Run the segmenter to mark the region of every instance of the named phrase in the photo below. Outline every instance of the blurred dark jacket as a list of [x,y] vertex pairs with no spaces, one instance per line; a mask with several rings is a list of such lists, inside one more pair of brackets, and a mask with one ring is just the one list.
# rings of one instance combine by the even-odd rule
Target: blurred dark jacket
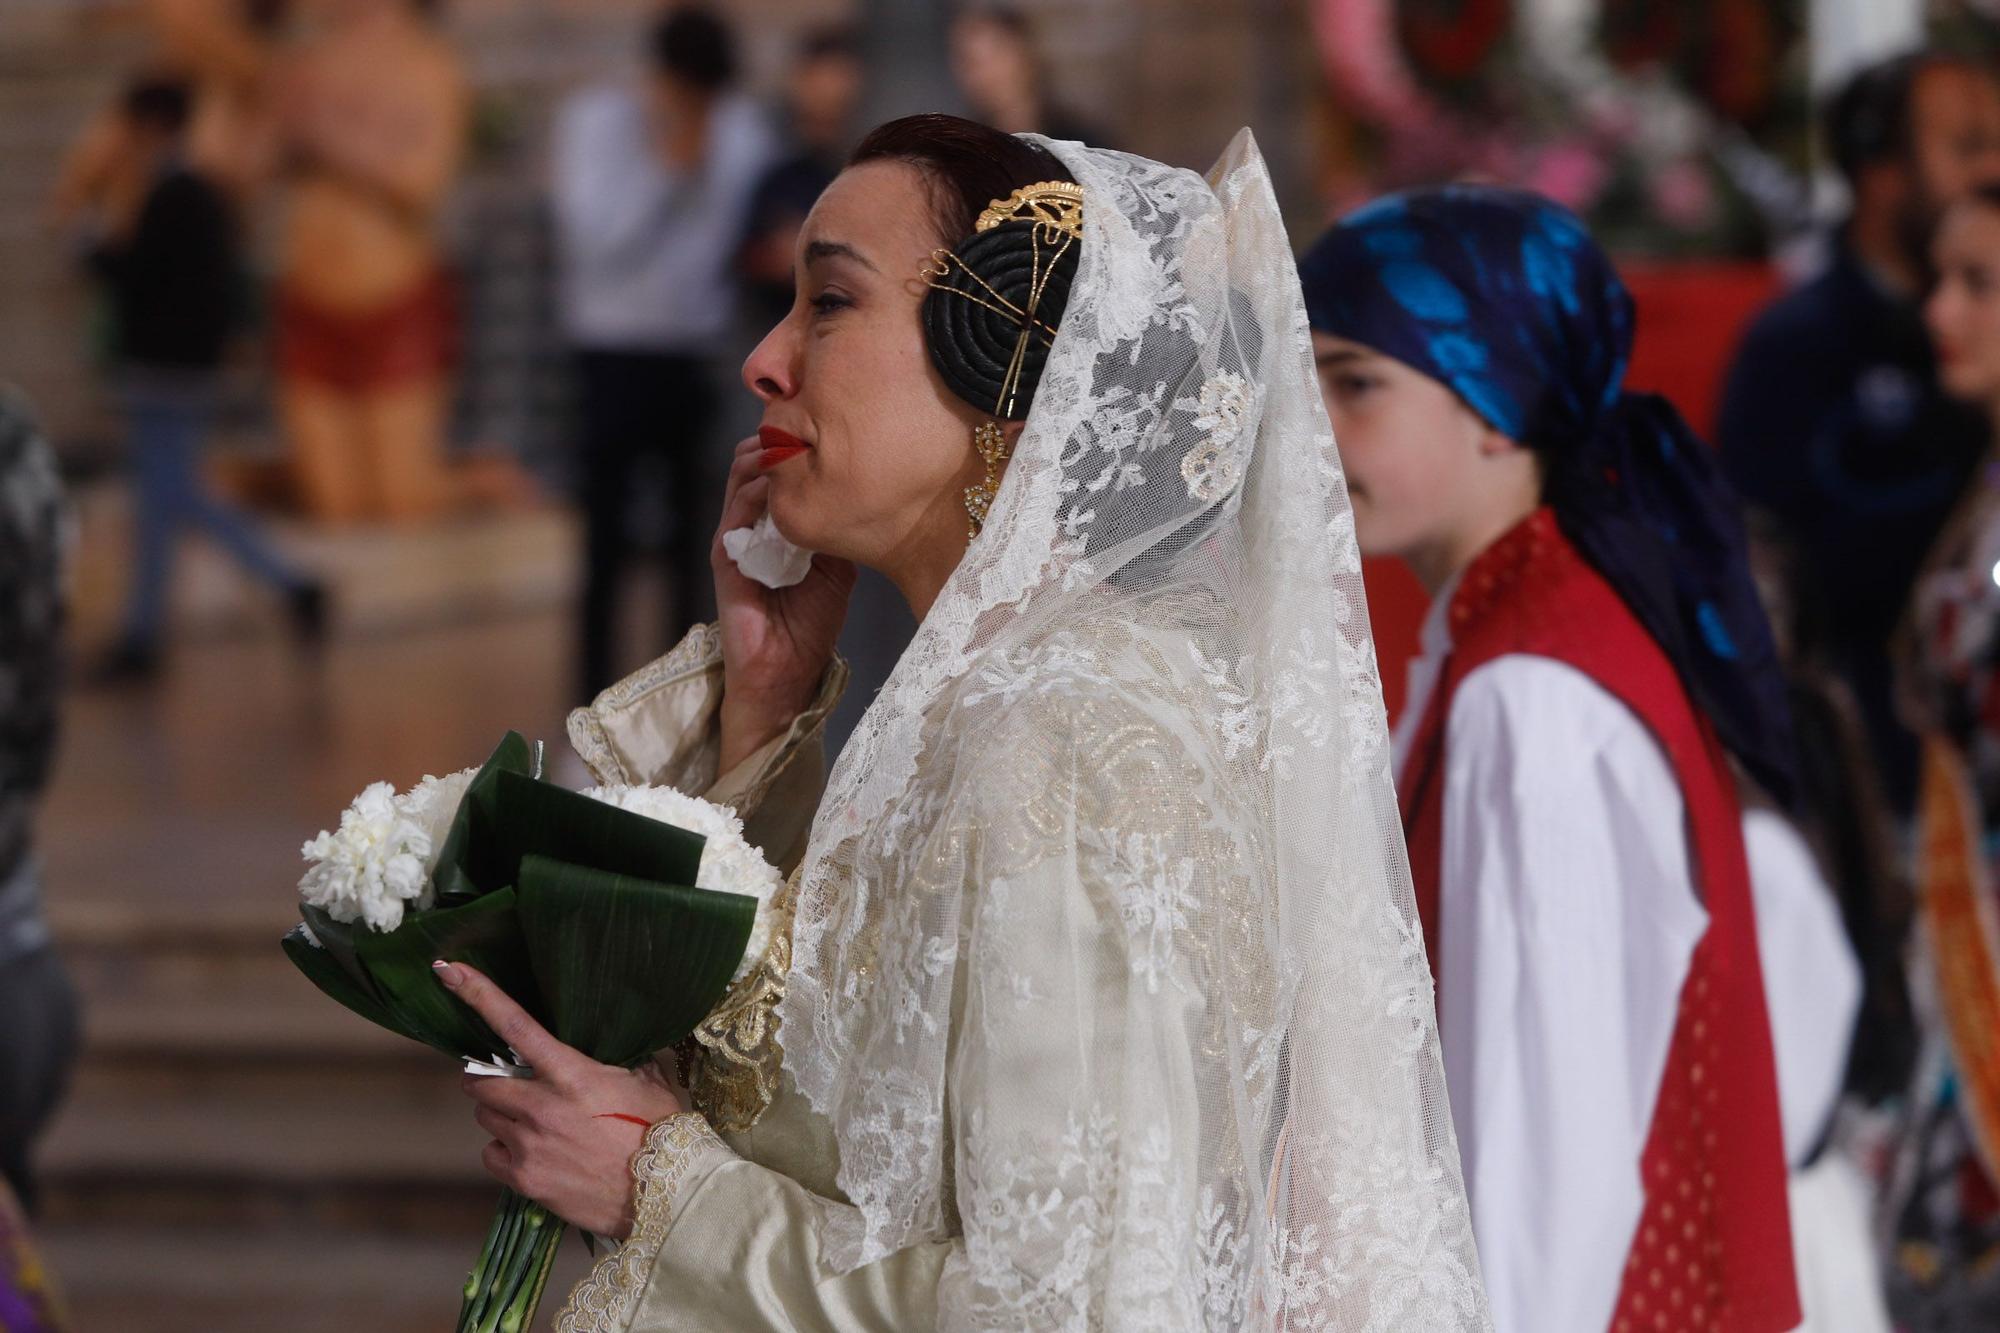
[[133,234],[125,241],[99,247],[90,257],[91,267],[106,282],[113,308],[117,358],[126,365],[182,371],[213,371],[220,363],[236,320],[242,291],[236,223],[229,202],[218,189],[192,170],[176,165],[163,170],[144,201]]
[[1796,600],[1821,611],[1829,662],[1853,690],[1892,808],[1907,816],[1914,797],[1916,742],[1894,712],[1890,643],[1918,571],[1987,447],[1987,431],[1979,415],[1946,398],[1937,385],[1934,358],[1917,308],[1884,289],[1842,243],[1824,273],[1773,303],[1752,323],[1728,375],[1716,435],[1724,468],[1746,500],[1771,515],[1798,551],[1802,586],[1789,590]]

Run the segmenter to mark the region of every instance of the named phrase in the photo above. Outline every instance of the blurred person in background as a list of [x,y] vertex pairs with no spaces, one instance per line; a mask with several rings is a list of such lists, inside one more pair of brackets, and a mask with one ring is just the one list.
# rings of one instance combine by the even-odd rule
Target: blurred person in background
[[297,486],[308,513],[327,521],[424,519],[456,506],[460,497],[444,455],[456,336],[455,293],[440,251],[437,220],[460,167],[470,100],[458,57],[430,17],[431,0],[308,0],[311,36],[283,54],[274,74],[291,186],[278,281],[277,354],[282,410]]
[[1927,239],[1943,209],[1981,180],[2000,172],[2000,91],[1987,71],[1956,58],[1920,52],[1861,71],[1830,101],[1823,118],[1826,148],[1849,187],[1852,203],[1825,272],[1767,308],[1747,332],[1727,379],[1716,433],[1724,468],[1746,501],[1769,512],[1798,551],[1799,600],[1824,607],[1828,657],[1853,690],[1893,809],[1907,816],[1915,791],[1915,744],[1894,709],[1889,643],[1918,569],[1985,447],[1982,422],[1941,393],[1918,307],[1927,279]]
[[649,36],[649,67],[641,79],[582,91],[561,108],[555,128],[552,160],[561,324],[575,355],[581,431],[579,466],[586,531],[585,578],[580,617],[580,685],[586,698],[612,683],[624,658],[616,644],[619,597],[632,545],[627,528],[642,467],[651,463],[664,470],[670,514],[667,642],[672,641],[713,607],[706,555],[716,499],[707,479],[718,404],[713,356],[734,328],[738,286],[736,263],[753,193],[774,156],[774,140],[757,105],[736,90],[737,61],[733,34],[718,16],[700,7],[675,7],[658,20]]
[[[1495,1327],[1503,1333],[1650,1326],[1791,1330],[1799,1320],[1787,1198],[1787,1134],[1735,764],[1783,800],[1794,785],[1782,680],[1749,568],[1735,502],[1703,446],[1667,401],[1623,387],[1635,327],[1632,298],[1578,219],[1539,195],[1459,185],[1393,196],[1355,213],[1318,240],[1299,263],[1315,357],[1346,472],[1361,553],[1402,558],[1434,596],[1394,753],[1418,909],[1436,978],[1445,1075]],[[1843,948],[1824,888],[1795,873],[1773,887],[1808,891],[1801,914]],[[1804,1064],[1837,1074],[1847,1032],[1840,1025]],[[1800,1125],[1824,1118],[1827,1088],[1800,1100]],[[1813,1020],[1810,1003],[1778,1011]]]
[[[63,566],[68,524],[52,452],[19,396],[0,385],[0,1017],[0,1181],[31,1208],[36,1197],[30,1166],[31,1146],[61,1096],[78,1044],[77,1001],[45,922],[33,831],[36,808],[49,779],[55,747],[62,680]],[[5,1269],[0,1267],[0,1292],[5,1292]],[[0,1242],[0,1266],[5,1264],[6,1245]]]
[[1100,130],[1059,103],[1049,91],[1046,71],[1032,22],[1020,10],[1004,4],[974,4],[963,9],[952,22],[949,39],[951,70],[974,119],[1011,133],[1036,132],[1058,140],[1075,140],[1098,146],[1108,146]]
[[176,540],[182,526],[196,526],[231,554],[247,572],[282,593],[296,629],[315,639],[323,626],[324,595],[319,585],[281,555],[245,517],[210,493],[201,471],[201,452],[217,397],[219,372],[242,301],[238,222],[225,194],[186,163],[185,148],[192,98],[187,84],[148,80],[132,86],[124,101],[123,142],[133,157],[132,171],[150,183],[129,215],[105,217],[89,261],[109,293],[120,395],[129,420],[129,453],[135,521],[130,600],[119,642],[97,673],[104,682],[147,679],[159,670]]
[[854,117],[862,90],[864,72],[853,32],[845,27],[828,27],[809,33],[800,43],[786,81],[786,136],[779,158],[761,176],[751,197],[741,258],[753,308],[749,312],[759,329],[767,328],[789,311],[793,298],[792,258],[798,233],[816,200],[840,171],[851,144]]
[[2000,831],[2000,452],[1992,447],[2000,438],[2000,188],[1988,184],[1948,210],[1933,251],[1939,279],[1924,309],[1944,390],[1979,411],[1987,423],[1988,449],[1982,467],[1916,583],[1903,658],[1903,704],[1922,741],[1916,874],[1918,921],[1911,975],[1925,1034],[1888,1199],[1893,1261],[1889,1296],[1902,1327],[1918,1332],[2000,1327],[2000,940],[1993,860]]

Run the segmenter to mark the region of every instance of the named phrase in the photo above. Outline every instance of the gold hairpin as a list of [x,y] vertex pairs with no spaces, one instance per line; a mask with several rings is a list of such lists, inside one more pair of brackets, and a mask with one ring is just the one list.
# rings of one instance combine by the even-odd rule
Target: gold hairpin
[[1031,221],[1041,227],[1061,232],[1073,239],[1081,241],[1084,194],[1081,186],[1072,182],[1048,181],[1028,185],[1016,190],[1005,200],[995,200],[980,214],[975,231],[982,233],[1010,221]]

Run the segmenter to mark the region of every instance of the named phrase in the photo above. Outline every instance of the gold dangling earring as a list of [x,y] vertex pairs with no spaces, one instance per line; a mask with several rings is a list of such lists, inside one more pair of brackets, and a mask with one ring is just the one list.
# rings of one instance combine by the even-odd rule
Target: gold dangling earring
[[985,473],[982,481],[964,490],[964,503],[970,517],[969,536],[978,537],[998,489],[1001,468],[1010,454],[1002,426],[996,419],[976,426],[973,437],[974,448],[984,462]]

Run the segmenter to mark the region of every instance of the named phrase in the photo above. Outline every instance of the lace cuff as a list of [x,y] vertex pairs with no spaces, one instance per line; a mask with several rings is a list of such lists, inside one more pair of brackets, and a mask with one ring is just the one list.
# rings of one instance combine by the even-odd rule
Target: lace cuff
[[[796,858],[820,792],[823,766],[820,743],[826,720],[846,689],[849,673],[844,660],[834,658],[811,705],[782,733],[725,774],[718,774],[720,743],[718,719],[723,690],[720,631],[716,625],[697,626],[671,652],[600,694],[589,706],[570,713],[567,730],[573,747],[600,783],[662,783],[734,808],[744,817],[748,839],[785,871]],[[776,807],[767,817],[760,812],[768,802]]]
[[631,1165],[637,1187],[634,1228],[627,1239],[596,1263],[589,1275],[572,1293],[556,1321],[557,1333],[623,1333],[636,1309],[675,1220],[678,1203],[708,1174],[735,1155],[700,1114],[683,1111],[651,1126]]

